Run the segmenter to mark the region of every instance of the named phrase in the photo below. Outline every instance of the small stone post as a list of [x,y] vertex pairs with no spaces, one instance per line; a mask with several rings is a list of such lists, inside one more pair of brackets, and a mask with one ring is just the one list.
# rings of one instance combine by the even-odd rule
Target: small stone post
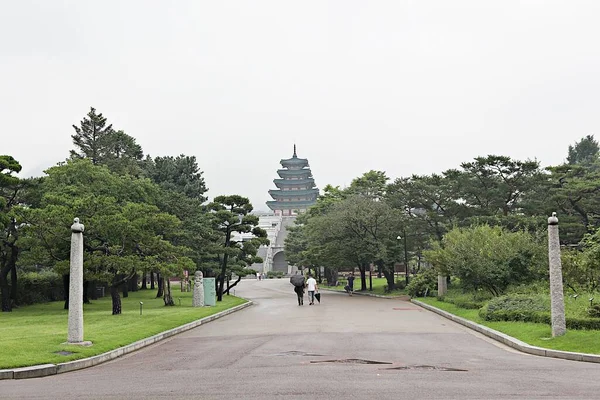
[[447,281],[446,276],[442,275],[443,274],[438,274],[438,296],[444,296],[447,292]]
[[554,211],[548,219],[548,237],[549,259],[550,288],[551,302],[551,314],[552,336],[554,337],[566,334],[566,326],[564,306],[561,259],[559,238],[558,225],[558,219]]
[[71,228],[72,233],[71,240],[70,265],[69,307],[68,314],[68,344],[85,345],[91,345],[91,342],[85,342],[83,339],[84,328],[83,327],[83,237],[84,225],[79,223],[79,218],[74,218],[74,222]]
[[204,307],[204,290],[203,275],[202,271],[196,271],[194,279],[193,304],[194,307]]

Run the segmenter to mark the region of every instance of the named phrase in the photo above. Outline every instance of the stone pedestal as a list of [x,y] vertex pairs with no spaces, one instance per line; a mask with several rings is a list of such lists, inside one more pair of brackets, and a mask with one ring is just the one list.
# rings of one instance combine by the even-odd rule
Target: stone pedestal
[[84,225],[79,223],[79,219],[75,218],[71,229],[72,233],[71,240],[70,267],[69,303],[68,318],[68,334],[67,343],[78,345],[91,345],[91,342],[87,342],[83,340],[84,327],[83,326],[83,237]]
[[558,226],[558,219],[555,212],[548,220],[548,233],[549,265],[550,284],[551,306],[551,313],[552,337],[564,335],[566,332],[566,324],[564,306],[564,302],[561,259]]
[[442,275],[438,275],[438,296],[442,296],[446,295],[447,291],[447,281],[446,276]]
[[200,271],[196,271],[194,279],[193,300],[193,307],[204,307],[204,290],[203,273]]

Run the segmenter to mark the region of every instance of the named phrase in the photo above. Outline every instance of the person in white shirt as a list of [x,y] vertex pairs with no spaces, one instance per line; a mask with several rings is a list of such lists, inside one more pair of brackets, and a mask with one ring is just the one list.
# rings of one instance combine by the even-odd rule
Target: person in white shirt
[[315,296],[314,298],[315,293],[318,289],[318,286],[316,281],[309,273],[308,278],[308,279],[306,283],[309,300],[309,305],[313,305],[314,304]]

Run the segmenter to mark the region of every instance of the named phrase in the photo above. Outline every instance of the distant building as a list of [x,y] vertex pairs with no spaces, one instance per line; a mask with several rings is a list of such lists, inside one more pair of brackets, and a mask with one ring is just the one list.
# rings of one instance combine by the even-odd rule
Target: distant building
[[303,212],[315,203],[320,191],[316,187],[307,159],[297,158],[296,148],[295,144],[292,158],[279,160],[283,168],[276,171],[280,178],[273,180],[278,189],[269,190],[269,193],[274,200],[266,203],[269,208],[274,211],[275,215],[288,216],[294,216],[299,213]]
[[277,171],[280,178],[273,180],[278,189],[268,191],[274,200],[266,203],[273,213],[267,214],[259,214],[259,227],[266,230],[270,242],[270,246],[263,246],[259,248],[258,254],[263,260],[263,264],[255,264],[251,267],[260,272],[280,271],[286,274],[293,274],[297,269],[289,265],[285,258],[284,242],[288,232],[287,228],[293,224],[297,215],[305,211],[316,202],[319,192],[315,185],[307,159],[298,158],[295,144],[292,158],[279,160],[283,168]]

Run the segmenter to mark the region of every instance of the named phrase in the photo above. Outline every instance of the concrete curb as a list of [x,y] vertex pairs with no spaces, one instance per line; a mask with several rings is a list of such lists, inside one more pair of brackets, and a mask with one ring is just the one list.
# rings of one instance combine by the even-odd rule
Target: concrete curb
[[0,370],[0,380],[7,379],[20,379],[40,377],[58,374],[91,367],[112,360],[158,342],[165,339],[207,323],[253,305],[252,301],[248,300],[245,303],[175,328],[166,331],[105,353],[87,358],[58,364],[46,364],[12,369]]
[[[410,300],[410,296],[406,295],[396,296],[387,296],[368,293],[358,292],[360,291],[355,291],[354,290],[353,295],[372,297],[387,299],[405,300],[406,301]],[[348,295],[345,291],[341,290],[327,289],[318,289],[321,291],[335,292],[344,294]]]
[[411,302],[424,308],[471,329],[502,343],[510,347],[525,353],[540,356],[549,357],[577,361],[600,363],[600,355],[571,352],[548,349],[529,345],[517,339],[495,330],[460,317],[425,303],[412,299]]

